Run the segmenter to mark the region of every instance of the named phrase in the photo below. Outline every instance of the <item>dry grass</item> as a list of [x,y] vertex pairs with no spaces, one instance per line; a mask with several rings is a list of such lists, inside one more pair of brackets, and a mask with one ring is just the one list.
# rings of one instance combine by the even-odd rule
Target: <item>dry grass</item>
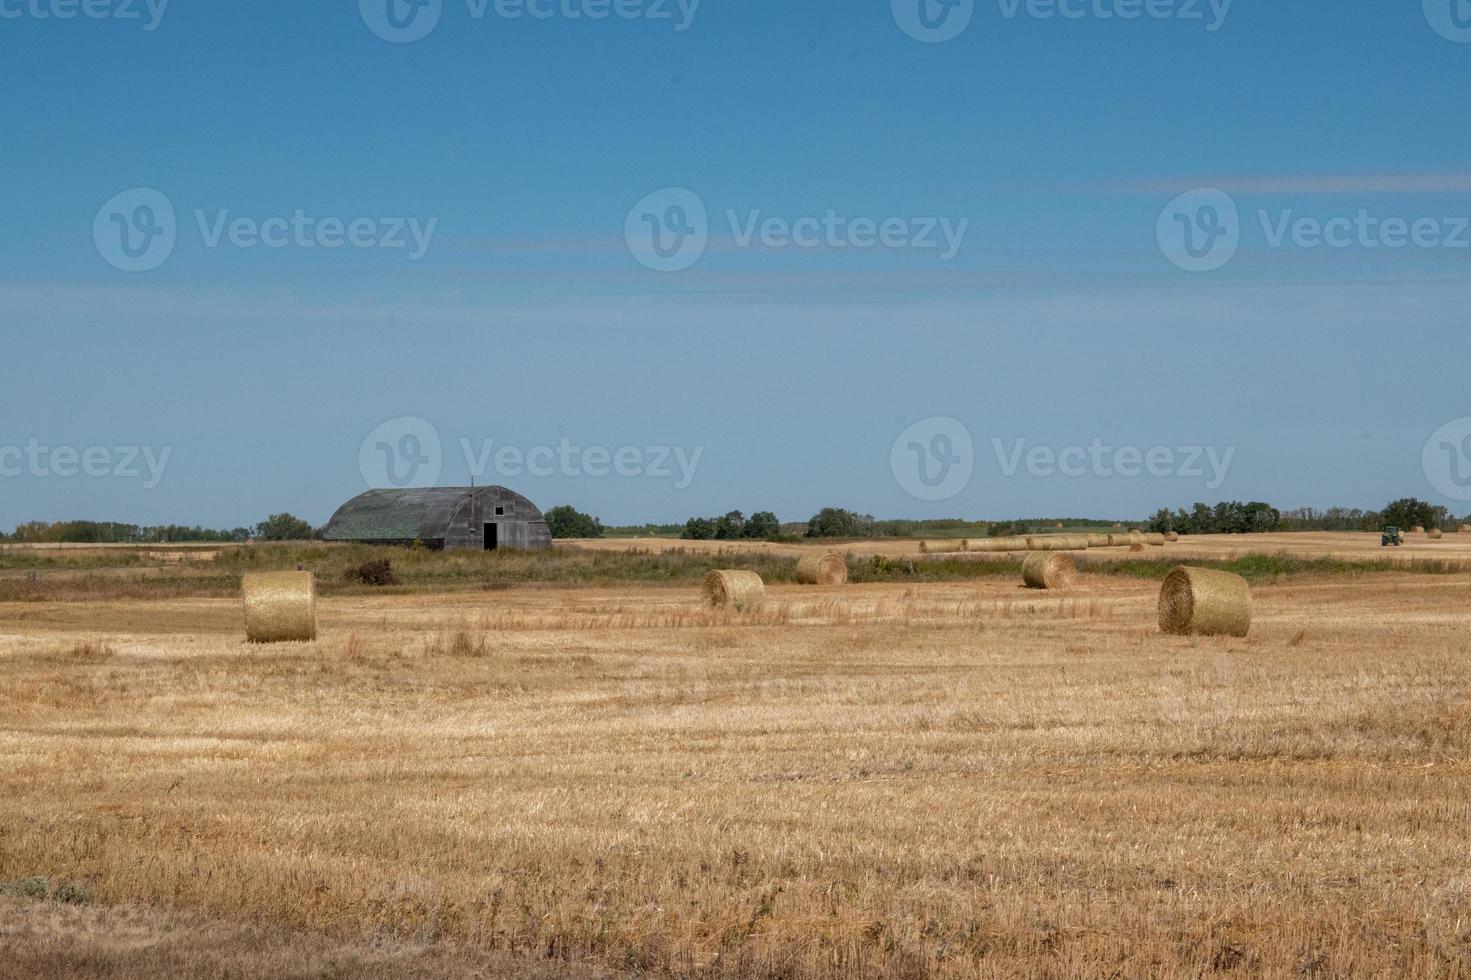
[[31,895],[0,899],[0,976],[562,976],[574,969],[692,977],[1147,976],[1449,976],[1471,974],[1471,668],[1467,659],[1471,576],[1386,576],[1260,586],[1250,640],[1158,636],[1155,582],[1101,578],[1085,599],[1029,596],[1010,583],[772,587],[759,614],[704,610],[692,589],[630,588],[322,599],[320,641],[263,648],[240,643],[238,603],[228,600],[0,605],[0,883],[43,878],[76,889],[81,905]]

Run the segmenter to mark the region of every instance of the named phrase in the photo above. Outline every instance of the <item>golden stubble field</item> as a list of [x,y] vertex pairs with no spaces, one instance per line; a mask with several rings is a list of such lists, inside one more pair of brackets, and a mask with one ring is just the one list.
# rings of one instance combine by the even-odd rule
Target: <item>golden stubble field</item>
[[610,974],[755,977],[1086,976],[1463,976],[1471,965],[1471,575],[1384,574],[1259,586],[1255,629],[1247,641],[1159,636],[1153,582],[1091,577],[1070,594],[1027,594],[1008,582],[772,589],[761,614],[704,612],[691,588],[639,587],[325,599],[318,643],[255,648],[242,644],[238,604],[225,600],[0,604],[0,883],[0,976],[554,976]]
[[[1405,543],[1399,547],[1381,547],[1381,534],[1360,532],[1301,532],[1237,535],[1187,536],[1162,548],[1148,547],[1143,557],[1151,558],[1231,560],[1249,554],[1281,554],[1297,557],[1325,557],[1361,560],[1434,560],[1471,561],[1471,533],[1448,533],[1438,540],[1405,531]],[[756,541],[690,541],[666,538],[608,538],[575,541],[577,547],[589,550],[622,551],[632,547],[654,551],[678,550],[691,552],[762,551],[794,557],[807,553],[815,546],[807,543],[775,544]],[[880,555],[887,557],[919,556],[919,540],[892,538],[876,538],[836,543],[835,550],[861,556]],[[1129,552],[1122,548],[1102,548],[1085,551],[1090,559],[1129,558]]]

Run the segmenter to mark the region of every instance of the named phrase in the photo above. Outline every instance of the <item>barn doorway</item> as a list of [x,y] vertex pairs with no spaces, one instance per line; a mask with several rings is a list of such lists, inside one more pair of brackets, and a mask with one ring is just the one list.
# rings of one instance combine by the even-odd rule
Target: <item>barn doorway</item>
[[498,525],[494,523],[484,523],[484,551],[494,551],[498,550]]

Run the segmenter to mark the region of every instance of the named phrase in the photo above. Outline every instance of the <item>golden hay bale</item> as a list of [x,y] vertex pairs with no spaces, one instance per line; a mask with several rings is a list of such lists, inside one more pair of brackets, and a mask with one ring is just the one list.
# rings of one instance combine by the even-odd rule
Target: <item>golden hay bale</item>
[[1028,550],[1035,551],[1052,551],[1085,550],[1089,547],[1089,541],[1087,535],[1041,535],[1027,537]]
[[1077,565],[1070,556],[1058,553],[1034,552],[1027,556],[1023,565],[1023,578],[1027,587],[1033,589],[1064,589],[1073,585],[1077,576]]
[[1107,534],[1097,533],[1087,534],[1089,548],[1109,547],[1112,543],[1111,536]]
[[1471,533],[1471,525],[1461,524],[1458,529],[1458,533]]
[[1428,531],[1428,536],[1432,539],[1438,540],[1443,538],[1443,531],[1438,528],[1433,528]]
[[1025,539],[1011,536],[1007,536],[988,540],[985,548],[976,550],[984,550],[990,552],[1007,552],[1027,550]]
[[275,572],[243,575],[242,588],[247,638],[248,642],[265,643],[315,640],[317,632],[315,579],[312,572]]
[[966,550],[962,541],[948,541],[932,542],[920,541],[920,553],[927,554],[958,553]]
[[834,551],[823,554],[811,554],[803,556],[797,563],[796,581],[803,584],[828,585],[844,585],[848,579],[847,563],[843,556]]
[[1177,542],[1181,539],[1179,533],[1174,531],[1169,531],[1164,534],[1164,538],[1166,542],[1171,543]]
[[1151,546],[1162,547],[1166,542],[1166,535],[1159,533],[1150,533],[1144,535],[1145,543]]
[[1425,527],[1416,525],[1412,527],[1412,533],[1425,533]]
[[1161,587],[1158,607],[1161,632],[1174,635],[1218,635],[1244,637],[1249,633],[1254,605],[1249,585],[1241,576],[1228,572],[1179,566],[1169,573]]
[[757,573],[743,570],[719,570],[708,573],[703,582],[702,590],[707,603],[715,608],[730,608],[744,612],[759,608],[764,598],[764,582]]

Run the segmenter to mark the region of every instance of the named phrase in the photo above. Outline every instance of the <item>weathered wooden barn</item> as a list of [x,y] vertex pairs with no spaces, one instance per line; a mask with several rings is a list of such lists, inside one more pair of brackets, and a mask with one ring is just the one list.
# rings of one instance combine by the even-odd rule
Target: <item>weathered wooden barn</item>
[[408,545],[418,540],[430,548],[454,550],[545,550],[553,545],[545,517],[530,500],[502,486],[474,488],[440,488],[368,491],[342,505],[333,516],[323,534],[324,540]]

